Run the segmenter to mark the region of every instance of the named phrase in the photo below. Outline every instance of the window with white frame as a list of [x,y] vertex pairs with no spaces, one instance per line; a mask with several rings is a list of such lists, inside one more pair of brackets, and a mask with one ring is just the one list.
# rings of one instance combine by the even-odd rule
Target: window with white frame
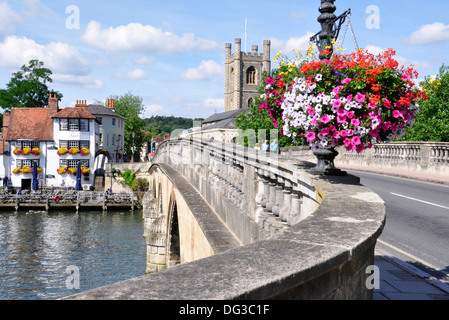
[[33,163],[36,162],[37,167],[39,167],[39,160],[28,160],[22,159],[24,160],[16,160],[17,167],[22,167],[27,166],[31,168],[33,167]]
[[60,162],[60,167],[77,168],[79,162],[82,168],[83,167],[87,167],[88,169],[90,162],[89,164],[89,160],[83,160],[85,159],[79,160],[73,160],[61,159]]
[[89,150],[90,145],[90,141],[88,140],[80,140],[82,141],[74,140],[69,140],[71,141],[65,140],[61,140],[59,141],[59,145],[62,149],[62,147],[67,148],[88,148]]

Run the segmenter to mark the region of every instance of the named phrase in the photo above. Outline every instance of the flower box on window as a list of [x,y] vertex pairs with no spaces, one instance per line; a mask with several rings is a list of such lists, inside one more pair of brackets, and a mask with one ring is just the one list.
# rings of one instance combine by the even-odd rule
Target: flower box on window
[[69,150],[69,154],[74,155],[80,152],[80,149],[78,148],[70,148]]
[[36,155],[40,155],[42,151],[38,148],[36,147],[37,148],[33,148],[31,149],[31,153],[36,156]]
[[67,167],[61,167],[57,169],[57,172],[60,174],[66,174],[67,172]]
[[[16,167],[16,168],[12,170],[13,174],[32,174],[33,172],[33,168],[28,166],[24,166],[22,167]],[[37,171],[38,173],[42,172],[42,168],[41,167],[37,167]]]
[[68,153],[69,151],[67,148],[63,147],[62,147],[58,149],[57,154],[59,155],[63,155]]
[[80,153],[82,156],[86,156],[90,154],[90,150],[87,148],[81,148]]

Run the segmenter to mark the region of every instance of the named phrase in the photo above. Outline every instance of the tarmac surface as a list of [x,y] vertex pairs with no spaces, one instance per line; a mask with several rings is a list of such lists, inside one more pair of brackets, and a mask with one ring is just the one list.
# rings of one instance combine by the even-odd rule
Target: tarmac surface
[[[379,288],[374,290],[374,300],[449,300],[449,284],[441,281],[408,263],[397,258],[377,247],[375,248],[375,264],[379,269]],[[389,175],[406,178],[449,185],[449,177],[444,175],[436,174],[431,174],[424,172],[412,172],[407,170],[395,169],[387,169],[376,167],[362,167],[343,165],[338,164],[337,167],[342,169],[360,171]]]

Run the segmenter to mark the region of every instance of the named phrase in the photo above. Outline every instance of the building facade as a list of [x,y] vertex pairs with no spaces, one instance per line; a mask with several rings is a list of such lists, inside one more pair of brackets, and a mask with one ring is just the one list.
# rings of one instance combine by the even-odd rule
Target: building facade
[[87,110],[99,120],[99,149],[105,149],[109,155],[109,160],[114,163],[122,163],[124,159],[124,140],[125,124],[126,118],[116,113],[114,107],[114,100],[110,99],[106,99],[106,106],[90,104],[86,106]]
[[[113,159],[118,159],[118,154],[123,154],[124,129],[125,119],[111,110],[102,110],[103,106],[92,106],[88,107],[86,101],[77,101],[76,106],[59,109],[57,95],[50,95],[47,108],[12,108],[10,112],[4,112],[3,130],[0,140],[0,168],[1,178],[9,180],[8,185],[16,188],[31,189],[33,166],[36,162],[38,181],[41,186],[68,187],[74,187],[76,183],[76,172],[79,164],[81,169],[82,179],[82,188],[91,189],[95,182],[95,173],[99,170],[104,172],[105,164]],[[109,137],[109,144],[111,153],[104,149],[101,141],[102,135]],[[102,161],[97,160],[102,157]]]
[[258,88],[261,84],[262,74],[265,71],[269,72],[271,68],[270,48],[272,43],[268,40],[264,40],[263,45],[263,54],[258,54],[258,45],[253,45],[250,53],[241,51],[241,39],[237,38],[235,41],[235,51],[231,54],[231,43],[225,45],[226,50],[225,65],[225,112],[249,107],[250,103],[258,93]]

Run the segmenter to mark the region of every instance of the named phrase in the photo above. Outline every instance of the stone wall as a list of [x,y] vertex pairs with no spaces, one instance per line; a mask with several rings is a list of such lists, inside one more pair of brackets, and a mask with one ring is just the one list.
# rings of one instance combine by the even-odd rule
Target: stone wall
[[369,275],[367,267],[374,263],[374,249],[376,241],[383,229],[385,221],[385,206],[381,199],[352,176],[338,177],[327,177],[313,176],[307,173],[310,163],[229,144],[208,144],[201,141],[172,140],[161,144],[155,158],[155,164],[166,166],[184,178],[238,238],[242,244],[201,259],[181,264],[165,270],[72,296],[67,299],[177,299],[198,300],[221,299],[372,299],[373,291],[367,284]]

